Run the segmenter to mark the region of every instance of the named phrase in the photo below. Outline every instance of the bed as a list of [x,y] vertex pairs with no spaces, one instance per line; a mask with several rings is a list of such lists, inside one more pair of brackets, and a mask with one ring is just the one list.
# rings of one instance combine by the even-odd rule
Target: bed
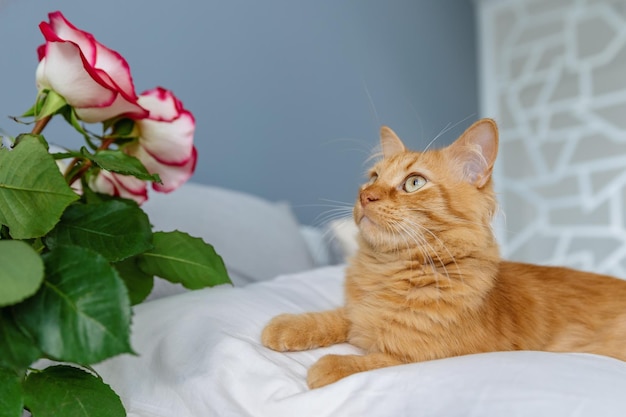
[[349,239],[350,235],[333,229],[319,230],[299,225],[287,204],[269,202],[253,196],[212,187],[190,184],[173,194],[152,200],[145,207],[157,230],[186,229],[214,244],[223,257],[235,284],[194,291],[158,283],[150,300],[134,308],[132,345],[137,355],[122,355],[99,364],[94,367],[120,396],[130,417],[289,416],[622,416],[626,415],[626,363],[610,358],[588,354],[532,352],[497,352],[391,367],[353,375],[323,388],[309,391],[305,382],[307,368],[323,355],[329,353],[350,354],[359,353],[358,348],[345,344],[303,352],[281,353],[272,351],[260,345],[260,332],[270,318],[280,313],[314,311],[334,308],[342,303],[344,260],[350,247],[347,241],[330,246],[324,235],[335,234],[335,242]]

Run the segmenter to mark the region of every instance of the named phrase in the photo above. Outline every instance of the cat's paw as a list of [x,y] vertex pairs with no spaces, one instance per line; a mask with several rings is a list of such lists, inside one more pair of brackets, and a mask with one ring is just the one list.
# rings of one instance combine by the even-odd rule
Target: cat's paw
[[261,340],[263,345],[273,350],[282,352],[287,351],[296,351],[307,350],[316,347],[312,342],[311,338],[310,325],[305,317],[301,315],[287,314],[282,314],[273,318],[262,331]]
[[310,389],[319,388],[337,381],[360,371],[355,360],[355,355],[335,355],[331,354],[322,357],[314,364],[309,368],[307,376],[307,383]]

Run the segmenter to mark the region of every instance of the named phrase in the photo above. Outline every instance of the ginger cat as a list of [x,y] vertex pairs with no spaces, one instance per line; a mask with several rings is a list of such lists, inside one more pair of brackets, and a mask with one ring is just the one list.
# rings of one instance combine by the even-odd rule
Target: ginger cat
[[498,148],[497,125],[492,119],[476,121],[449,147],[422,153],[409,151],[390,128],[381,128],[383,159],[371,169],[369,182],[361,187],[353,212],[359,231],[359,249],[347,268],[345,287],[345,305],[335,310],[294,315],[285,314],[274,317],[262,332],[262,344],[277,351],[297,351],[347,342],[364,349],[365,355],[326,355],[309,369],[307,381],[310,388],[322,387],[354,373],[388,366],[482,352],[516,350],[537,350],[557,352],[589,352],[626,360],[626,280],[558,267],[541,266],[503,261],[490,226],[496,205],[491,176]]

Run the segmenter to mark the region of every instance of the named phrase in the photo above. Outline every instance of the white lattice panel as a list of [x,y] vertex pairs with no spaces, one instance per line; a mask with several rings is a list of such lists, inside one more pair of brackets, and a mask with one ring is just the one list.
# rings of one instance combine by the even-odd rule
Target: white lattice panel
[[501,126],[501,151],[495,177],[505,220],[499,223],[499,236],[505,257],[529,262],[566,265],[626,277],[626,0],[485,0],[477,2],[480,36],[482,109],[485,116],[495,117]]

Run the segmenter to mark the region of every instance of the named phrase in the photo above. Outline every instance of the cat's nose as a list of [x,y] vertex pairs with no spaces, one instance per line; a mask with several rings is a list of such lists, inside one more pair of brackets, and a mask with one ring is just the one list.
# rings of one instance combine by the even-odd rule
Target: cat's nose
[[371,202],[379,200],[380,198],[377,193],[372,190],[365,190],[360,193],[360,201],[362,206],[364,207]]

